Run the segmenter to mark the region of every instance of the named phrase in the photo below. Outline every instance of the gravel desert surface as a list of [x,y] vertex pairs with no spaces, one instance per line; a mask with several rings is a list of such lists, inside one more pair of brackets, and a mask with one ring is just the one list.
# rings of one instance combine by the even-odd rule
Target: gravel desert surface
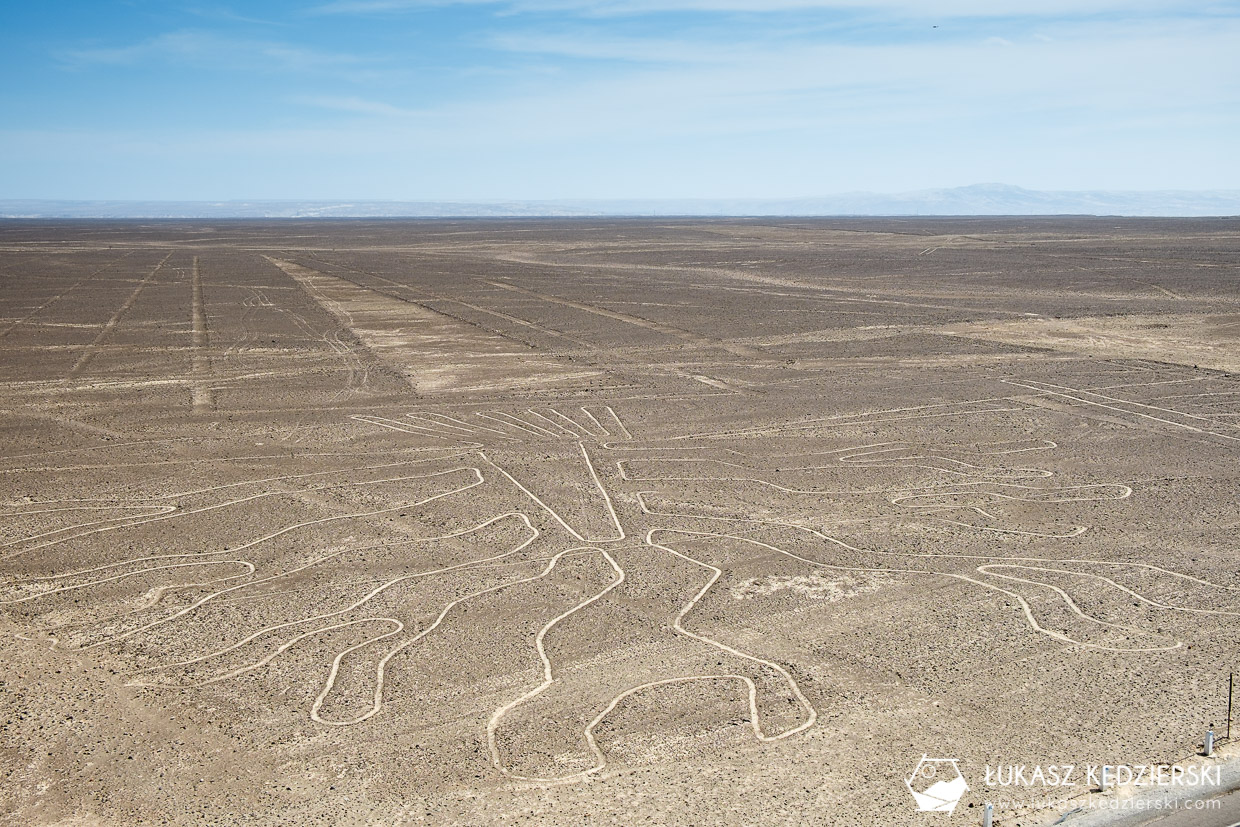
[[[996,825],[1050,823],[1071,803],[1032,813],[1046,790],[986,788],[986,766],[1177,763],[1225,723],[1227,677],[1240,663],[1240,219],[913,219],[0,222],[0,659],[0,818],[5,824],[438,825],[935,825],[979,823],[982,802],[1003,798]],[[952,814],[918,812],[905,782],[925,755],[955,759],[969,786]]]

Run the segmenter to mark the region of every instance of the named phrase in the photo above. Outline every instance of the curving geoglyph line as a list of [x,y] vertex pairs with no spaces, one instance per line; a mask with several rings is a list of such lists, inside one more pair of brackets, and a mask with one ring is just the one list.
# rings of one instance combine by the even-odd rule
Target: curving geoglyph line
[[[520,519],[530,535],[515,548],[490,557],[388,579],[344,608],[262,628],[224,647],[200,656],[145,669],[138,672],[154,672],[201,663],[236,650],[272,632],[340,617],[360,608],[398,584],[413,580],[487,565],[516,555],[527,548],[540,534],[522,512],[507,512],[465,529],[424,539],[417,542],[430,542],[466,536],[510,517]],[[159,686],[204,686],[241,675],[262,667],[296,643],[327,630],[355,624],[360,620],[321,626],[292,638],[270,655],[260,660],[204,680],[186,684],[178,684],[156,681],[135,681],[130,685]],[[311,717],[324,723],[317,713],[335,681],[341,659],[350,652],[398,633],[404,629],[404,624],[392,617],[375,617],[367,620],[390,621],[396,628],[390,632],[376,636],[348,648],[336,658],[326,687],[313,707]],[[450,609],[467,600],[517,583],[521,580],[473,593],[451,602],[433,624],[412,640],[417,641],[440,624]],[[380,663],[377,684],[375,709],[363,717],[347,723],[355,723],[377,712],[382,692],[383,668],[387,661],[409,644],[405,643],[389,652]],[[261,582],[268,582],[294,572],[286,572]]]
[[[906,558],[980,560],[989,561],[977,567],[978,572],[999,578],[1046,588],[1058,594],[1072,613],[1090,622],[1115,629],[1147,635],[1144,631],[1107,622],[1083,611],[1065,590],[1048,583],[997,573],[996,568],[1021,569],[1092,578],[1103,581],[1149,605],[1166,610],[1240,618],[1240,611],[1227,609],[1207,610],[1166,604],[1149,599],[1109,578],[1077,571],[1025,565],[1029,563],[1088,565],[1146,570],[1225,592],[1240,593],[1240,587],[1216,583],[1152,564],[1123,561],[1109,561],[1084,558],[1050,558],[1030,556],[1014,556],[998,558],[992,555],[874,550],[861,548],[804,525],[773,520],[727,518],[649,511],[642,500],[642,508],[647,513],[694,520],[708,520],[776,526],[806,533],[845,550],[866,555]],[[1130,652],[1163,651],[1182,647],[1180,640],[1166,646],[1148,648],[1134,647],[1109,647],[1077,639],[1043,627],[1033,616],[1032,606],[1020,594],[969,576],[950,572],[882,566],[846,566],[824,563],[748,537],[721,532],[665,529],[670,532],[747,542],[810,565],[835,570],[868,573],[899,573],[948,577],[968,582],[1009,596],[1019,602],[1028,625],[1035,631],[1066,643],[1107,651]]]
[[[986,503],[1016,502],[1036,506],[1124,500],[1134,493],[1127,483],[1033,484],[1054,474],[1042,468],[988,466],[970,458],[1034,453],[1058,447],[1050,440],[1011,441],[962,447],[883,441],[794,457],[828,457],[826,464],[778,466],[796,472],[895,467],[927,469],[952,478],[941,482],[867,490],[829,491],[783,486],[762,477],[768,463],[712,441],[804,433],[808,428],[856,424],[862,414],[637,443],[611,406],[593,405],[570,410],[555,407],[449,413],[422,411],[395,417],[355,413],[351,421],[447,443],[434,458],[235,482],[122,504],[106,499],[19,504],[32,510],[3,515],[14,519],[36,514],[127,508],[144,513],[71,525],[12,541],[18,556],[73,540],[234,506],[249,507],[268,497],[466,474],[468,480],[415,502],[338,514],[287,525],[228,550],[149,555],[9,583],[0,604],[28,604],[43,597],[144,576],[221,566],[244,569],[203,583],[166,585],[153,590],[147,605],[158,603],[164,592],[189,585],[220,587],[161,617],[107,634],[77,649],[114,644],[180,620],[206,606],[244,599],[278,599],[289,590],[259,590],[346,554],[391,545],[461,539],[515,519],[523,533],[495,554],[364,583],[367,589],[339,608],[265,624],[203,654],[134,671],[130,685],[169,688],[201,687],[228,681],[264,668],[301,644],[342,629],[363,636],[336,652],[308,714],[320,726],[343,727],[360,724],[383,711],[392,659],[422,644],[472,601],[549,578],[566,559],[595,556],[607,564],[613,576],[541,625],[532,641],[542,672],[538,682],[495,708],[485,724],[486,749],[496,770],[510,780],[540,784],[571,783],[597,777],[609,765],[597,731],[622,705],[652,689],[698,682],[739,684],[745,688],[749,730],[762,743],[786,740],[816,725],[819,713],[786,664],[761,657],[692,628],[691,616],[727,575],[726,568],[690,554],[677,539],[752,549],[815,568],[844,572],[941,578],[964,582],[1011,599],[1030,631],[1067,645],[1108,652],[1164,652],[1184,645],[1174,637],[1115,622],[1082,608],[1066,581],[1089,582],[1155,610],[1240,619],[1235,608],[1200,608],[1158,600],[1117,579],[1129,572],[1160,577],[1223,595],[1240,594],[1240,589],[1147,563],[1087,559],[864,549],[798,522],[653,509],[647,500],[657,492],[637,490],[628,483],[724,482],[763,486],[794,495],[879,495],[923,519],[1035,538],[1071,538],[1086,527],[1054,535],[1003,525]],[[591,766],[566,774],[523,774],[506,760],[498,737],[507,719],[564,679],[545,643],[549,633],[607,598],[630,578],[614,552],[625,542],[663,553],[700,569],[706,579],[678,608],[666,627],[680,638],[753,666],[754,674],[738,668],[670,675],[638,683],[600,699],[580,732]],[[336,521],[363,520],[471,491],[489,480],[525,506],[490,515],[468,528],[429,537],[332,550],[272,575],[238,554],[290,533]],[[596,508],[615,529],[609,536],[590,536],[533,484],[525,484],[504,467],[504,453],[522,445],[583,464],[597,492]],[[535,564],[536,568],[432,607],[419,629],[374,605],[403,584],[452,573]],[[456,463],[446,470],[246,494],[247,487],[377,471],[430,461]],[[339,694],[342,670],[362,652],[370,652],[365,687],[374,687],[364,708],[340,715],[328,711]],[[1013,409],[946,404],[872,412],[866,422],[973,415]],[[764,719],[756,674],[772,677],[795,705],[796,719],[778,726]],[[1049,597],[1074,620],[1102,633],[1101,641],[1078,636],[1044,623],[1029,590]],[[826,562],[757,531],[791,531],[815,548],[833,547],[863,559],[852,565]],[[653,460],[723,472],[696,476],[634,474],[643,451]],[[938,515],[968,508],[996,525],[972,525]],[[174,500],[220,492],[231,498],[183,509]],[[550,557],[524,554],[537,539],[560,544]],[[952,560],[972,563],[973,572],[937,570],[929,564]],[[604,466],[597,457],[610,450],[640,456]],[[206,672],[205,677],[177,681],[168,672],[187,669]],[[270,647],[251,656],[247,646]],[[608,491],[617,480],[629,490]]]
[[[1014,471],[1024,478],[1051,478],[1054,472],[1037,468],[1004,469],[978,466],[940,454],[911,452],[914,444],[889,442],[824,452],[818,456],[838,455],[838,464],[780,466],[783,471],[808,471],[837,469],[843,467],[915,467],[975,478],[923,485],[894,486],[881,489],[813,489],[784,486],[756,476],[724,475],[676,476],[639,476],[630,472],[631,460],[617,460],[622,480],[639,482],[702,481],[754,484],[795,495],[835,496],[863,496],[877,494],[895,494],[887,500],[894,505],[914,509],[922,518],[976,530],[1018,535],[1064,539],[1078,536],[1087,530],[1087,526],[1072,526],[1068,532],[1056,534],[970,523],[934,516],[934,512],[946,512],[967,509],[995,522],[999,518],[979,506],[950,502],[952,498],[980,498],[998,501],[1037,503],[1089,502],[1127,499],[1132,493],[1132,487],[1121,483],[1099,483],[1063,486],[1035,486],[1010,481]],[[1048,450],[1058,446],[1051,440],[1040,440],[1037,446],[976,452],[993,456]],[[678,457],[670,461],[684,464],[699,463],[751,470],[753,466],[721,460]],[[639,491],[634,493],[645,513],[666,516],[704,516],[650,511],[642,496],[653,492]],[[678,451],[707,450],[704,445],[679,448]],[[916,460],[937,460],[941,464],[930,464]]]

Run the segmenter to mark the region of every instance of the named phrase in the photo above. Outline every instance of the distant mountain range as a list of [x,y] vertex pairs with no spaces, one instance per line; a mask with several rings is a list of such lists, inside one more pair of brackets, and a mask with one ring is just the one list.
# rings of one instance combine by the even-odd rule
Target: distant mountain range
[[1105,215],[1128,216],[1240,216],[1240,190],[1186,191],[1039,191],[1001,184],[979,184],[955,188],[924,190],[894,194],[859,192],[820,197],[781,199],[683,199],[456,201],[239,200],[235,201],[89,201],[0,199],[0,218],[170,218],[193,219],[245,218],[632,216],[886,216]]

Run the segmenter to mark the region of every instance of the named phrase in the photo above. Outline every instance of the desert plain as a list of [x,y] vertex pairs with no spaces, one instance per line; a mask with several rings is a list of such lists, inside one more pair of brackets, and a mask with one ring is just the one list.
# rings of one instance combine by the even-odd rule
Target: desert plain
[[[9,824],[432,825],[975,825],[983,802],[1003,795],[996,825],[1049,823],[1074,804],[1037,808],[1045,791],[985,788],[987,765],[1177,763],[1198,750],[1207,726],[1224,731],[1227,677],[1240,660],[1240,219],[871,219],[0,222],[0,819]],[[955,759],[969,786],[953,813],[919,813],[904,783],[925,755]]]

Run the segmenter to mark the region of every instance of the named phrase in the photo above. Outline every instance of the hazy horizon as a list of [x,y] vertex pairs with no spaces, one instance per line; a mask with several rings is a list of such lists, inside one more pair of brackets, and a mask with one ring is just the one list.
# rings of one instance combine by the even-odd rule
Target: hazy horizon
[[1031,216],[1096,215],[1146,217],[1203,217],[1240,215],[1240,191],[1037,191],[991,183],[952,188],[898,193],[859,192],[830,194],[812,198],[757,199],[723,198],[488,200],[429,201],[350,199],[301,200],[297,199],[165,200],[76,200],[0,199],[0,218],[204,218],[429,218],[474,217],[630,217],[655,216],[752,217],[937,216]]

